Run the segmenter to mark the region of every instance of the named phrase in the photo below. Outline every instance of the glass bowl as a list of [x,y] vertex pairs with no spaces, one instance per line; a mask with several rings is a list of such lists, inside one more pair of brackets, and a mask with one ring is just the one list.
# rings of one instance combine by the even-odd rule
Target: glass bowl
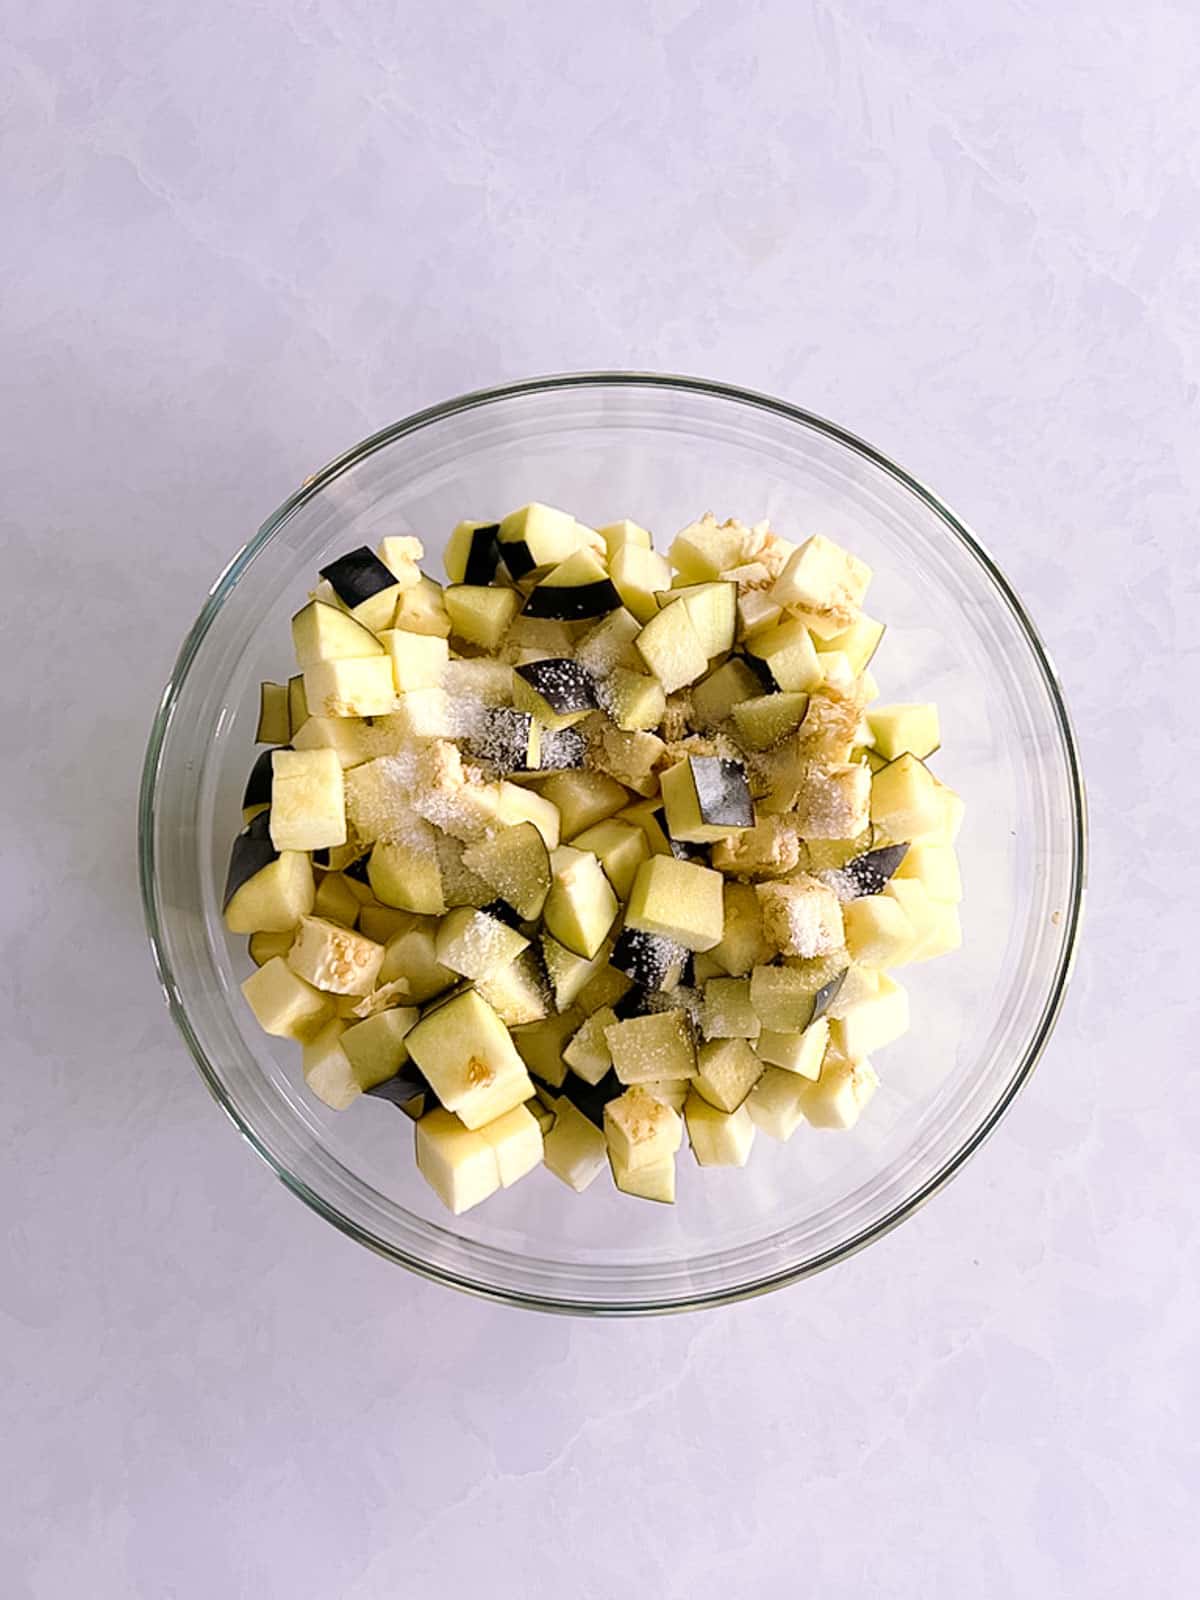
[[[889,1230],[944,1184],[994,1127],[1042,1053],[1063,999],[1081,912],[1085,862],[1084,802],[1077,756],[1061,690],[1031,621],[989,555],[934,494],[871,447],[836,426],[779,401],[704,381],[629,373],[546,378],[461,397],[381,431],[321,470],[273,515],[220,575],[182,648],[149,740],[140,803],[140,870],[150,939],[169,1007],[211,1091],[243,1135],[298,1197],[352,1237],[425,1276],[506,1302],[569,1313],[631,1314],[710,1306],[773,1289],[834,1263]],[[674,1208],[627,1199],[602,1180],[578,1198],[543,1169],[460,1218],[450,1218],[414,1169],[411,1122],[388,1103],[366,1097],[342,1114],[329,1111],[304,1089],[296,1047],[263,1036],[237,990],[250,968],[244,940],[227,937],[219,913],[224,871],[254,744],[259,679],[284,680],[291,669],[289,621],[329,556],[390,533],[418,533],[435,572],[447,531],[462,517],[493,517],[534,498],[565,506],[593,526],[628,515],[653,529],[660,543],[704,509],[770,523],[793,540],[818,530],[851,548],[875,568],[868,606],[889,628],[874,666],[886,700],[937,699],[945,740],[934,766],[968,805],[959,846],[966,888],[961,952],[908,970],[913,1031],[875,1059],[883,1086],[852,1133],[802,1129],[784,1146],[760,1135],[747,1169],[699,1169],[683,1156]]]

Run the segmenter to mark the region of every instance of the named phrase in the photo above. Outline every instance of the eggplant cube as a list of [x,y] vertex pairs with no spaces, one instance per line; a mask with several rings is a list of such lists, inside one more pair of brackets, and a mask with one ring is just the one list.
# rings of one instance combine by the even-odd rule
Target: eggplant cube
[[697,1059],[697,1072],[694,1082],[695,1091],[721,1112],[731,1113],[741,1106],[764,1072],[764,1064],[745,1039],[724,1039],[709,1042],[701,1046]]
[[615,1186],[620,1191],[631,1196],[666,1204],[674,1203],[676,1195],[676,1165],[674,1156],[668,1155],[657,1161],[633,1169],[626,1167],[610,1150],[609,1161]]
[[384,958],[385,948],[357,932],[320,918],[305,916],[300,921],[298,932],[286,958],[291,969],[317,989],[340,995],[366,996],[373,989]]
[[708,667],[709,657],[685,605],[671,604],[648,621],[637,636],[636,645],[651,674],[657,678],[667,695],[703,677]]
[[341,1037],[341,1046],[350,1063],[360,1087],[365,1091],[393,1077],[409,1058],[404,1040],[420,1016],[416,1007],[392,1007],[349,1026]]
[[436,941],[436,958],[440,964],[470,979],[483,980],[512,963],[530,944],[526,937],[500,920],[470,906],[462,906],[448,912],[439,926]]
[[607,1156],[607,1144],[603,1132],[564,1096],[556,1103],[554,1126],[544,1137],[544,1165],[561,1181],[578,1194],[586,1190],[604,1168]]
[[479,1134],[494,1152],[501,1186],[507,1189],[541,1164],[544,1151],[542,1130],[538,1121],[523,1104],[478,1129]]
[[316,661],[304,669],[305,696],[311,715],[330,717],[366,717],[387,715],[396,709],[396,696],[390,655],[383,654],[369,657]]
[[606,1006],[596,1010],[589,1016],[570,1040],[563,1052],[563,1058],[572,1071],[586,1083],[594,1085],[600,1082],[612,1066],[612,1057],[605,1035],[605,1029],[616,1023],[618,1019],[610,1007]]
[[774,1067],[767,1067],[747,1098],[746,1109],[757,1127],[770,1137],[785,1143],[804,1119],[804,1100],[806,1089],[814,1086],[808,1079]]
[[752,1007],[750,995],[750,981],[748,977],[714,977],[705,981],[701,1017],[701,1031],[708,1040],[738,1039],[755,1040],[761,1031],[761,1021]]
[[666,937],[692,951],[709,950],[720,942],[724,929],[723,882],[720,873],[694,862],[678,860],[671,856],[654,855],[639,867],[631,894],[626,918],[627,926]]
[[450,1212],[458,1216],[488,1198],[499,1189],[501,1180],[496,1149],[480,1133],[467,1129],[459,1119],[447,1110],[439,1108],[424,1114],[416,1124],[415,1133],[417,1166],[435,1193]]
[[618,1097],[608,1102],[604,1109],[604,1130],[609,1149],[615,1162],[628,1173],[674,1156],[682,1143],[682,1124],[678,1114],[665,1104],[635,1085]]
[[763,1063],[814,1081],[818,1078],[830,1035],[830,1022],[823,1016],[801,1031],[789,1033],[763,1030],[755,1045],[756,1054]]
[[738,761],[717,757],[689,756],[661,774],[661,788],[667,819],[667,829],[672,839],[688,842],[708,843],[722,840],[732,833],[754,827],[755,816],[744,765]]
[[448,645],[445,639],[434,635],[423,635],[394,629],[382,632],[379,636],[387,651],[392,664],[393,686],[398,694],[416,690],[441,688],[449,661]]
[[302,751],[276,750],[272,754],[271,839],[276,849],[304,851],[345,844],[347,836],[342,765],[336,753],[328,748]]
[[756,1126],[745,1104],[730,1113],[722,1112],[694,1093],[687,1098],[683,1113],[691,1147],[697,1163],[702,1166],[745,1166],[754,1142]]
[[332,1005],[328,998],[293,972],[280,954],[268,960],[241,984],[242,992],[261,1028],[271,1036],[303,1040],[318,1031],[332,1016]]
[[849,1129],[855,1125],[862,1111],[872,1098],[879,1084],[878,1076],[868,1060],[855,1062],[828,1052],[817,1082],[805,1082],[800,1101],[803,1115],[811,1125],[818,1128]]
[[619,908],[616,897],[596,857],[590,853],[562,845],[551,854],[552,881],[543,911],[545,927],[550,936],[579,957],[590,961],[599,952],[617,916]]
[[405,1040],[410,1054],[430,1083],[444,1107],[459,1114],[464,1125],[475,1129],[525,1101],[535,1091],[507,1029],[492,1007],[475,992],[468,990],[437,1006],[419,1021]]
[[783,882],[774,882],[757,885],[757,891],[762,911],[764,935],[769,943],[784,955],[811,958],[831,953],[844,947],[842,907],[832,890],[814,878],[802,876]]
[[871,569],[863,562],[824,536],[816,535],[803,542],[791,555],[771,591],[771,599],[780,606],[826,618],[838,629],[848,628],[856,621],[871,577]]
[[514,705],[536,717],[542,726],[553,731],[560,731],[570,727],[598,708],[595,682],[586,670],[571,658],[547,658],[514,667],[513,695]]
[[624,1018],[606,1027],[605,1035],[618,1081],[627,1085],[670,1079],[692,1079],[696,1073],[696,1052],[690,1024],[686,1015],[677,1008]]

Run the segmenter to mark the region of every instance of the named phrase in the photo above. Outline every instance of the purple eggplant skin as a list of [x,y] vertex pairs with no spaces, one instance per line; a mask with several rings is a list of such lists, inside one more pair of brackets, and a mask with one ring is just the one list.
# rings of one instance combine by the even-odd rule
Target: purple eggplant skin
[[633,928],[625,928],[616,940],[609,959],[611,965],[633,980],[634,984],[644,990],[661,990],[673,974],[679,972],[685,955],[682,948],[673,941],[656,934]]
[[848,966],[819,989],[814,997],[813,1009],[809,1021],[809,1026],[823,1016],[838,995],[849,971]]
[[270,810],[259,813],[235,839],[232,848],[222,905],[225,910],[236,892],[255,875],[276,860],[279,855],[270,838]]
[[320,576],[328,581],[343,604],[352,609],[382,590],[396,586],[396,577],[380,558],[364,545],[340,557],[320,570]]
[[909,848],[906,843],[878,848],[854,858],[839,870],[854,890],[854,898],[864,897],[881,893],[884,888],[901,864]]
[[619,608],[622,603],[618,592],[610,580],[603,578],[587,584],[553,586],[546,583],[535,587],[523,607],[523,615],[531,618],[566,621],[588,620],[599,617]]
[[749,828],[754,826],[754,810],[744,764],[735,760],[719,757],[689,757],[689,764],[702,822],[712,825]]
[[556,714],[563,715],[599,709],[595,683],[587,670],[572,658],[550,658],[517,666],[513,671],[541,696]]
[[574,1073],[569,1072],[559,1092],[598,1127],[603,1127],[603,1111],[605,1105],[625,1092],[625,1085],[621,1083],[613,1069],[609,1070],[598,1084],[592,1085],[586,1083]]

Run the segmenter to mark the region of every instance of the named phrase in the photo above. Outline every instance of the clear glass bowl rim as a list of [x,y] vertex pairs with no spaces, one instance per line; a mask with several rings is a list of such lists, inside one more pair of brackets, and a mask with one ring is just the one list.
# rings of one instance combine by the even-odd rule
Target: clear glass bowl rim
[[[772,396],[717,381],[679,375],[626,371],[596,371],[541,376],[465,393],[389,425],[346,450],[309,478],[269,516],[219,575],[179,651],[152,726],[141,777],[138,810],[139,879],[148,936],[165,1001],[207,1087],[240,1134],[288,1188],[327,1221],[358,1242],[426,1278],[493,1301],[524,1308],[592,1316],[631,1316],[702,1309],[752,1298],[811,1276],[856,1253],[900,1224],[950,1181],[995,1129],[1041,1058],[1061,1011],[1077,950],[1086,886],[1088,842],[1086,797],[1077,743],[1060,681],[1041,637],[1011,585],[977,536],[930,488],[869,443],[830,420]],[[926,505],[978,563],[1016,618],[1044,681],[1066,759],[1071,815],[1072,876],[1057,966],[1037,1028],[1017,1068],[976,1125],[929,1178],[873,1224],[819,1256],[760,1278],[683,1301],[587,1303],[509,1290],[448,1271],[401,1250],[361,1227],[278,1161],[230,1097],[193,1030],[167,951],[157,908],[154,823],[162,750],[180,688],[207,632],[245,568],[298,508],[317,496],[340,475],[390,443],[460,413],[518,397],[605,387],[654,389],[716,398],[771,413],[826,436],[888,474]]]

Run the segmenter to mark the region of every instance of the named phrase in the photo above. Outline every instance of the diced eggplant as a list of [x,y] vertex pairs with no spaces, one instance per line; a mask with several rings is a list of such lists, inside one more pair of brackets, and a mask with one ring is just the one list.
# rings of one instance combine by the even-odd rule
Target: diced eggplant
[[813,1007],[809,1021],[809,1026],[821,1018],[837,998],[845,982],[850,969],[847,967],[820,988],[813,997]]
[[452,584],[488,585],[495,577],[501,558],[499,539],[499,523],[463,521],[456,526],[447,543],[444,559],[447,576]]
[[539,770],[544,771],[572,770],[580,768],[584,765],[587,749],[586,741],[576,728],[570,726],[556,730],[548,730],[541,733]]
[[514,703],[521,709],[527,710],[547,727],[555,731],[567,728],[598,707],[595,683],[590,674],[571,658],[549,658],[514,667]]
[[464,852],[463,863],[491,885],[496,893],[525,921],[540,917],[551,883],[550,857],[544,839],[534,822],[528,821],[503,829]]
[[275,752],[272,748],[259,753],[255,760],[248,776],[242,799],[243,814],[246,821],[253,820],[246,813],[263,810],[270,806],[272,785],[272,758]]
[[260,706],[255,738],[257,743],[277,745],[286,745],[290,739],[291,728],[287,685],[265,681],[260,684]]
[[337,596],[348,609],[353,610],[379,592],[397,586],[396,575],[366,546],[362,546],[340,557],[319,571],[322,578],[327,579]]
[[535,618],[566,621],[588,620],[611,612],[621,607],[621,598],[608,575],[604,564],[592,550],[585,548],[572,553],[535,586],[525,603],[522,614]]
[[519,594],[513,589],[482,585],[461,584],[448,586],[444,591],[443,600],[453,636],[487,650],[496,650],[517,613],[520,603]]
[[840,869],[839,879],[851,889],[853,898],[880,894],[900,866],[909,848],[908,844],[899,844],[879,848],[853,858]]
[[610,964],[628,976],[642,990],[657,991],[670,987],[681,975],[686,952],[680,944],[662,935],[627,926],[617,938],[610,956]]
[[661,774],[661,786],[669,835],[673,841],[703,843],[721,841],[731,832],[753,828],[755,817],[745,766],[739,761],[719,757],[689,756]]
[[227,909],[235,893],[261,870],[276,860],[280,854],[271,842],[269,812],[261,812],[234,839],[223,898],[223,908]]
[[394,1076],[365,1090],[366,1095],[390,1102],[398,1107],[407,1111],[414,1107],[416,1102],[421,1102],[419,1115],[428,1109],[432,1109],[439,1103],[430,1085],[416,1066],[410,1060]]
[[484,761],[503,772],[522,772],[540,769],[542,734],[536,719],[528,712],[505,706],[494,706],[485,709],[482,719],[466,738],[467,749],[477,760]]

